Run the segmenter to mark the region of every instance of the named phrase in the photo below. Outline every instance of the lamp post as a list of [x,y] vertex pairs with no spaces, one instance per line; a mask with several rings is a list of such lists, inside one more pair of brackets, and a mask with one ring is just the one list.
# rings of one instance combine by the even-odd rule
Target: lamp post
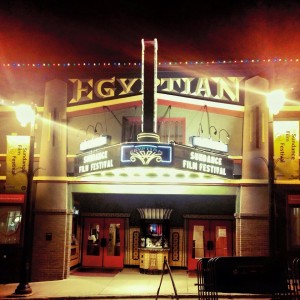
[[28,171],[26,172],[27,178],[26,200],[25,207],[25,218],[24,222],[23,247],[21,267],[20,277],[20,281],[16,289],[14,294],[19,295],[27,295],[33,293],[29,283],[31,270],[31,262],[32,240],[32,234],[33,230],[32,217],[33,204],[32,193],[32,185],[34,172],[33,168],[34,164],[34,140],[35,118],[35,112],[30,105],[21,105],[16,108],[16,116],[22,127],[26,127],[30,123],[30,137]]
[[275,177],[274,172],[275,172],[274,153],[274,115],[278,114],[283,105],[285,101],[285,93],[281,90],[275,90],[268,94],[266,98],[267,102],[269,116],[268,117],[268,166],[269,190],[269,240],[270,256],[275,256],[277,247],[276,211],[275,198],[275,186],[274,181]]

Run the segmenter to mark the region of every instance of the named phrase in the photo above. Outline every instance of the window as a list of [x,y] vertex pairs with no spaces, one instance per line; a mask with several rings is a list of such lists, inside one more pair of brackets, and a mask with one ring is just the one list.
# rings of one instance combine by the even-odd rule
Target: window
[[13,206],[8,206],[2,205],[4,206],[0,206],[0,244],[16,244],[20,243],[21,219],[22,220],[21,206],[17,205]]
[[[164,143],[168,143],[174,141],[179,144],[185,144],[185,118],[159,118],[157,122],[158,134],[160,137],[160,141]],[[123,117],[122,134],[122,142],[137,142],[137,136],[141,131],[141,117]]]

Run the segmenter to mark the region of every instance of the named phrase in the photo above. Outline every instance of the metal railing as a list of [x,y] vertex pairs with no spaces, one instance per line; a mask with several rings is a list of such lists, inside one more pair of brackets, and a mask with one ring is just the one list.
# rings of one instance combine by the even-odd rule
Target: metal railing
[[268,257],[215,257],[213,258],[200,258],[197,264],[197,276],[198,296],[198,300],[207,299],[212,299],[216,300],[220,298],[243,298],[248,293],[247,297],[257,298],[261,298],[293,300],[300,299],[299,279],[300,271],[300,258],[295,258],[290,264],[280,258]]

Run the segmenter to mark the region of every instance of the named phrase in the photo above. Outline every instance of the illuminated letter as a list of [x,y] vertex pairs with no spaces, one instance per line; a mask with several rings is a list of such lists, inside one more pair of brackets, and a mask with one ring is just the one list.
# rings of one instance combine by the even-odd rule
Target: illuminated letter
[[[113,77],[110,79],[100,80],[95,83],[95,85],[94,89],[95,93],[99,98],[103,98],[112,97],[115,95],[115,77]],[[113,87],[104,87],[103,85],[107,83]]]
[[182,94],[191,94],[191,82],[195,79],[193,78],[182,78],[182,80],[184,83],[184,91],[183,89]]
[[170,92],[174,92],[175,91],[174,87],[174,83],[175,81],[180,89],[181,83],[180,85],[181,79],[179,78],[161,78],[161,87],[166,81],[167,85],[167,88],[162,88],[162,91]]
[[[214,97],[221,99],[234,102],[239,102],[239,82],[244,78],[238,77],[230,77],[226,78],[214,77],[216,78],[212,78],[217,84],[217,95]],[[226,92],[226,97],[225,95]]]
[[[117,79],[117,80],[120,84],[123,90],[124,91],[120,92],[120,95],[128,94],[132,94],[134,92],[131,89],[131,88],[138,79],[136,78],[127,79],[125,78],[119,78],[121,79]],[[125,83],[128,81],[128,84]]]
[[212,96],[210,87],[208,78],[199,78],[199,80],[198,80],[194,95],[207,97],[211,97]]
[[[69,103],[74,103],[82,101],[87,101],[92,100],[92,93],[91,89],[89,92],[89,88],[93,86],[93,79],[80,79],[82,80],[76,79],[69,79],[73,84],[73,96]],[[83,83],[87,83],[88,85],[85,87],[83,87]],[[81,95],[84,93],[86,95]]]

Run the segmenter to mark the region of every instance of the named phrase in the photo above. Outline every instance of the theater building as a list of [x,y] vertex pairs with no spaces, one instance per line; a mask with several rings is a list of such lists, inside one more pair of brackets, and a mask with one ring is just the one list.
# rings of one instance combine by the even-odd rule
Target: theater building
[[[122,269],[129,266],[138,268],[142,273],[153,274],[161,271],[165,257],[171,268],[195,269],[197,260],[202,257],[227,256],[256,256],[279,255],[287,259],[299,254],[300,240],[299,142],[299,60],[271,60],[208,62],[160,62],[157,41],[142,41],[141,62],[131,63],[41,64],[31,65],[5,64],[1,66],[0,133],[0,263],[5,269],[0,278],[1,282],[15,282],[18,278],[26,234],[24,227],[28,185],[32,188],[32,238],[30,266],[31,281],[66,279],[74,266]],[[34,103],[36,115],[33,131],[17,123],[14,107],[25,102]],[[272,116],[267,103],[269,92],[279,88],[284,89],[288,99],[278,114]],[[25,174],[30,163],[28,135],[34,138],[33,180]]]

